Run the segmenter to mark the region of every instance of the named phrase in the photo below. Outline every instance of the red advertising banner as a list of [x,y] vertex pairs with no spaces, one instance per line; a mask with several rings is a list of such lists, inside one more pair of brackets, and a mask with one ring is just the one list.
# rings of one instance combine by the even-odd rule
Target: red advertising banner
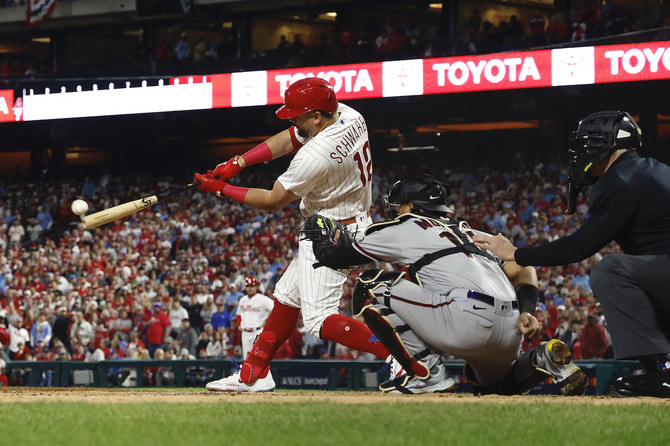
[[479,56],[470,56],[428,59],[423,60],[424,94],[450,93],[469,91],[497,90],[551,86],[552,73],[551,68],[551,52],[547,50],[528,52],[502,53]]
[[283,104],[283,95],[286,88],[292,83],[303,78],[316,76],[328,80],[333,86],[338,98],[342,100],[351,99],[373,98],[382,96],[383,81],[382,76],[382,63],[367,63],[361,64],[315,67],[311,68],[301,68],[267,71],[267,104]]
[[210,76],[213,86],[213,93],[212,108],[226,108],[231,107],[231,74],[227,73],[225,74],[218,74]]
[[670,78],[670,42],[649,42],[632,44],[595,47],[595,70],[596,74],[595,81],[597,83],[639,81],[666,79]]
[[15,114],[13,109],[14,105],[14,90],[0,90],[0,122],[9,122],[18,120],[20,119],[16,119]]
[[285,89],[292,83],[305,77],[316,76],[329,80],[341,100],[407,96],[475,91],[515,89],[630,81],[639,81],[670,78],[670,42],[652,42],[647,43],[593,47],[593,46],[532,51],[501,53],[477,56],[465,56],[288,69],[211,75],[209,79],[213,84],[213,108],[281,104]]
[[75,117],[206,109],[271,105],[282,104],[284,91],[292,82],[315,75],[331,82],[339,100],[411,96],[476,91],[498,90],[670,79],[670,41],[666,41],[593,47],[595,46],[439,58],[407,60],[261,71],[199,75],[171,78],[169,88],[160,81],[158,86],[102,90],[63,92],[56,95],[45,89],[44,94],[26,93],[15,102],[13,90],[0,91],[0,122],[24,120],[62,119]]

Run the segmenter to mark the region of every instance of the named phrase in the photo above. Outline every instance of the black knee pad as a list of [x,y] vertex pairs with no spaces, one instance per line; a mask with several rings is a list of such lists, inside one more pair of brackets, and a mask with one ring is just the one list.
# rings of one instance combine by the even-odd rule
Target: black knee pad
[[352,294],[352,312],[354,316],[360,316],[366,308],[375,303],[371,300],[375,298],[374,291],[382,286],[392,286],[405,277],[405,272],[387,272],[380,270],[372,269],[365,271],[358,276]]

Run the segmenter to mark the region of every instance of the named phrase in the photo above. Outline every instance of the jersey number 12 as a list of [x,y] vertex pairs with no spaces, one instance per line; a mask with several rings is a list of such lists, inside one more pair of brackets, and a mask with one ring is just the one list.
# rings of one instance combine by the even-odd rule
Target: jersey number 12
[[364,187],[372,178],[372,163],[370,149],[369,145],[369,141],[366,141],[363,147],[362,151],[363,155],[363,160],[361,157],[361,152],[357,152],[352,158],[357,161],[360,174],[361,180]]

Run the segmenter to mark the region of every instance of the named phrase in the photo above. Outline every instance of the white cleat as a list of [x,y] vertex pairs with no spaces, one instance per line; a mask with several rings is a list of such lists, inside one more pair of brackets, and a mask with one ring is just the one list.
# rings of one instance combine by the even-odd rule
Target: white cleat
[[408,375],[403,375],[380,384],[379,389],[384,393],[397,393],[412,394],[435,393],[445,393],[454,391],[456,383],[454,379],[449,376],[445,366],[442,364],[432,367],[430,376],[426,379],[422,379],[415,377],[411,377]]
[[249,385],[241,381],[239,370],[232,375],[206,384],[206,389],[210,391],[227,392],[271,392],[276,388],[275,384],[270,371],[265,378],[259,378],[253,385]]

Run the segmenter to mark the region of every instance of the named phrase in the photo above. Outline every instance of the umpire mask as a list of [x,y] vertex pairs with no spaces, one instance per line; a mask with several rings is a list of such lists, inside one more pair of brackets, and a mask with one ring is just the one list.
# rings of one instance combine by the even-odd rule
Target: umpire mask
[[603,111],[590,114],[579,122],[577,130],[572,133],[569,139],[569,147],[568,151],[569,159],[569,199],[567,213],[574,213],[576,209],[576,200],[580,189],[594,183],[599,179],[591,174],[591,170],[594,165],[604,160],[616,150],[628,148],[635,149],[641,148],[641,129],[629,113],[620,111]]

